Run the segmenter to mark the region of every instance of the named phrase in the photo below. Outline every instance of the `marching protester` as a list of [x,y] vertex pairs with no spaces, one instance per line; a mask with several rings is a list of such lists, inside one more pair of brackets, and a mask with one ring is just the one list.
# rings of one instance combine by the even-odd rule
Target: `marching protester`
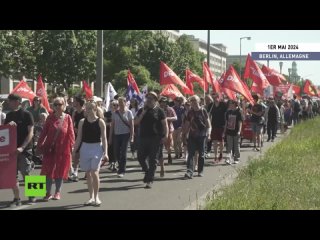
[[[30,112],[26,111],[21,108],[21,102],[22,100],[20,96],[13,94],[8,95],[9,106],[11,110],[6,116],[4,124],[8,124],[14,126],[16,126],[17,130],[17,180],[16,185],[13,189],[14,198],[12,202],[10,203],[9,207],[14,207],[21,206],[20,192],[19,187],[19,178],[18,171],[20,172],[24,180],[25,176],[29,175],[32,169],[31,163],[30,162],[25,155],[26,151],[31,148],[31,144],[33,136],[34,128],[34,122],[33,117]],[[34,202],[37,200],[33,197],[29,197],[29,202]]]
[[[149,92],[146,97],[145,107],[138,114],[135,123],[140,125],[140,138],[138,150],[138,159],[143,171],[145,172],[145,176],[142,182],[146,183],[146,188],[152,188],[153,181],[157,166],[157,155],[159,151],[160,144],[166,142],[168,137],[168,127],[164,111],[158,106],[157,107],[158,95],[154,92]],[[149,160],[147,165],[146,160]]]
[[[160,108],[164,111],[167,122],[168,128],[169,129],[167,142],[163,143],[167,151],[168,155],[168,163],[169,165],[172,164],[171,150],[172,142],[172,134],[174,130],[173,123],[173,122],[177,120],[177,117],[175,112],[173,108],[168,106],[168,98],[164,97],[161,97],[159,101]],[[160,164],[163,168],[163,161],[160,161]]]
[[[130,144],[130,147],[132,155],[132,159],[135,159],[135,154],[137,150],[138,142],[137,144],[138,138],[138,129],[139,129],[135,124],[134,129],[134,139],[133,143]],[[139,110],[139,107],[138,100],[134,98],[133,97],[130,101],[129,111],[130,110],[132,112],[133,118],[135,118]]]
[[257,95],[254,95],[253,98],[255,103],[252,107],[251,105],[251,109],[248,109],[248,113],[252,114],[251,115],[251,123],[253,135],[254,148],[255,149],[253,150],[260,151],[262,135],[262,130],[264,123],[265,125],[265,120],[263,116],[264,115],[264,111],[263,107],[259,102],[258,104],[259,98]]
[[[64,113],[66,107],[64,98],[60,97],[55,99],[53,104],[54,108],[54,113],[49,115],[39,139],[36,151],[43,154],[43,161],[40,175],[46,175],[46,190],[47,194],[44,198],[45,202],[52,199],[57,200],[61,200],[61,190],[63,179],[67,179],[71,163],[71,155],[72,147],[75,141],[73,123],[70,115]],[[51,190],[54,179],[56,188],[54,196],[51,194]]]
[[194,155],[197,150],[199,154],[198,163],[198,176],[203,177],[205,154],[205,142],[207,137],[210,141],[211,126],[210,122],[209,117],[206,110],[200,106],[200,98],[196,95],[195,95],[191,97],[190,96],[189,100],[191,104],[191,110],[189,111],[183,127],[183,141],[187,142],[188,154],[187,167],[187,171],[184,178],[190,179],[193,177],[194,165]]
[[182,123],[183,115],[185,111],[185,109],[182,105],[183,101],[183,98],[177,97],[174,101],[174,106],[173,108],[177,117],[177,120],[172,122],[174,123],[173,124],[174,130],[172,134],[173,140],[174,149],[175,153],[175,158],[177,159],[182,158],[183,153],[182,146]]
[[[76,96],[73,102],[73,106],[74,110],[72,114],[72,119],[74,126],[75,138],[77,138],[77,136],[78,128],[80,120],[85,118],[85,111],[84,107],[85,101],[83,97],[81,96]],[[79,165],[80,153],[79,155],[80,146],[77,150],[76,148],[72,157],[72,161],[70,171],[71,169],[71,175],[69,178],[70,181],[78,182],[79,178],[78,177]]]
[[2,113],[3,108],[3,104],[4,103],[0,102],[0,126],[4,124],[6,117],[6,115],[3,111]]
[[80,120],[78,132],[75,146],[74,151],[74,155],[80,147],[80,168],[86,172],[88,189],[89,193],[89,200],[83,204],[86,205],[101,206],[101,201],[98,196],[100,183],[99,176],[99,172],[100,166],[102,159],[108,162],[108,149],[106,135],[106,128],[104,120],[97,116],[97,104],[94,102],[89,102],[85,104],[86,114],[86,118]]
[[273,142],[276,136],[277,129],[280,122],[280,112],[278,107],[275,103],[275,101],[272,97],[270,98],[269,99],[269,106],[266,108],[265,113],[265,118],[267,127],[267,131],[268,137],[267,142],[269,142],[271,138],[271,142]]
[[[118,102],[117,100],[113,100],[110,104],[110,110],[104,113],[106,114],[104,114],[106,125],[106,133],[107,139],[109,139],[111,132],[112,115],[118,110],[119,106]],[[108,152],[109,162],[109,170],[111,170],[113,172],[117,172],[116,161],[115,157],[114,156],[114,148],[113,143],[111,143],[109,142]]]
[[65,113],[71,115],[69,116],[73,116],[73,113],[75,109],[74,104],[74,99],[73,97],[69,97],[67,100],[67,104],[66,108]]
[[[206,95],[205,98],[205,108],[207,111],[211,122],[211,114],[214,104],[212,104],[213,102],[213,100],[211,96],[210,95]],[[205,155],[206,153],[206,158],[210,158],[210,154],[212,147],[212,139],[211,139],[207,141],[206,146]]]
[[112,116],[112,121],[110,130],[112,134],[109,135],[109,144],[114,143],[114,155],[118,162],[119,167],[118,172],[118,177],[122,178],[125,174],[126,170],[127,156],[127,151],[129,140],[132,144],[134,133],[134,125],[132,112],[126,108],[126,99],[120,96],[118,100],[119,104],[119,108]]
[[[214,100],[210,107],[211,111],[211,124],[212,128],[211,139],[213,141],[214,145],[214,152],[215,156],[214,161],[215,162],[221,161],[223,157],[224,141],[223,134],[225,123],[225,114],[227,110],[227,106],[224,102],[219,100],[219,96],[218,94],[214,94],[213,96]],[[219,150],[220,154],[218,159],[218,144],[219,146]]]
[[45,113],[48,114],[47,110],[44,108],[41,102],[41,100],[38,96],[34,97],[32,105],[28,108],[27,109],[32,115],[34,119],[35,124],[36,123],[40,120],[39,119],[41,113]]
[[299,100],[298,100],[296,95],[293,96],[292,107],[292,116],[293,124],[295,125],[299,123],[300,121],[299,115],[300,115],[301,110],[301,106]]
[[[191,106],[189,101],[186,101],[184,105],[185,109],[185,110],[182,117],[182,127],[185,123],[186,119],[187,116],[189,111],[191,110]],[[183,158],[185,159],[185,164],[187,163],[188,153],[187,146],[186,142],[183,141],[182,134],[182,129],[181,130],[181,139],[183,146],[184,154]]]
[[242,127],[243,117],[242,119],[242,114],[237,102],[230,99],[229,103],[229,107],[227,112],[226,113],[226,122],[223,135],[226,135],[227,139],[227,152],[228,156],[226,162],[227,164],[231,164],[232,162],[235,164],[239,163],[240,155],[240,144],[239,139]]

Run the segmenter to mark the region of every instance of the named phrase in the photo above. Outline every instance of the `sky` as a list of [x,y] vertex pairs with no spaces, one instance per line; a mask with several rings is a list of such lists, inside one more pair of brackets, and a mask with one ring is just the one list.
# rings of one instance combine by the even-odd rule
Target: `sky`
[[[256,43],[289,43],[287,44],[296,43],[320,43],[320,30],[210,30],[210,43],[223,43],[227,48],[227,53],[230,55],[240,55],[240,37],[251,37],[251,40],[242,39],[242,55],[246,55],[249,53],[256,51],[255,46]],[[320,61],[296,61],[298,70],[298,75],[305,79],[309,79],[316,85],[320,85]],[[197,38],[207,41],[207,30],[180,30],[180,34],[189,34],[193,35]],[[288,68],[291,68],[292,61],[283,61],[283,65],[282,72],[288,75]],[[269,66],[279,71],[280,71],[279,65],[279,61],[269,61]],[[258,61],[266,65],[267,61]]]

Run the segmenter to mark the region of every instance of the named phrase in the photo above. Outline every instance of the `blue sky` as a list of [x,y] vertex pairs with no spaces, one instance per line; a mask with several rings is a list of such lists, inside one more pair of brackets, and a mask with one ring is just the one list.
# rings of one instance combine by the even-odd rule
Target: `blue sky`
[[[320,30],[211,30],[211,43],[223,43],[227,48],[227,53],[230,55],[240,55],[240,37],[250,36],[252,40],[242,40],[242,55],[246,55],[252,51],[256,51],[255,47],[255,43],[320,43]],[[301,77],[310,79],[316,85],[320,85],[320,61],[296,61],[298,69],[298,73]],[[180,33],[185,34],[191,34],[200,39],[207,41],[207,30],[180,30]],[[283,61],[283,73],[288,74],[288,68],[291,68],[292,61]],[[279,71],[279,61],[270,61],[269,66]],[[266,61],[258,61],[265,64],[266,64]]]

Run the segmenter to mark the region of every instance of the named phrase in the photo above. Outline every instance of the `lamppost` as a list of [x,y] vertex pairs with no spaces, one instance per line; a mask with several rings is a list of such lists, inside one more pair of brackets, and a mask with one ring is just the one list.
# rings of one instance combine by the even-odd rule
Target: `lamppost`
[[282,72],[283,62],[279,62],[280,70],[280,74],[282,74]]
[[103,97],[103,30],[98,30],[97,33],[97,50],[96,69],[96,83],[94,88],[95,94],[95,95],[99,97]]
[[291,84],[291,75],[292,69],[290,68],[288,68],[289,77],[289,81]]
[[241,51],[242,43],[241,45],[242,39],[252,40],[251,39],[251,37],[241,37],[240,40],[240,67],[239,65],[240,71],[240,77],[242,80],[242,75],[241,71],[242,73],[241,69],[242,65],[241,66],[242,55]]

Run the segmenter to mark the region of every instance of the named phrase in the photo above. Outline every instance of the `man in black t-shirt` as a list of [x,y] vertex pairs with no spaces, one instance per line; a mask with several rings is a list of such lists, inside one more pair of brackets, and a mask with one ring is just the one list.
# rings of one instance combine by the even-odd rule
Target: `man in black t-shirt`
[[[155,92],[149,92],[146,97],[146,101],[145,106],[142,111],[139,111],[135,120],[135,124],[140,124],[140,137],[138,149],[138,159],[140,164],[142,168],[145,173],[144,181],[146,184],[146,188],[151,188],[156,170],[157,166],[157,154],[159,150],[160,143],[166,143],[168,136],[168,127],[164,111],[157,105],[158,97]],[[147,158],[150,164],[146,164],[146,160]]]
[[226,113],[226,124],[224,130],[224,134],[222,135],[226,134],[227,138],[227,151],[228,157],[226,161],[227,165],[232,163],[232,155],[234,158],[234,164],[236,164],[239,162],[240,154],[240,150],[239,139],[241,131],[242,125],[242,121],[243,121],[241,112],[239,108],[238,109],[237,104],[236,102],[231,100],[229,103],[229,109]]
[[[21,206],[20,194],[19,189],[18,170],[22,173],[23,178],[30,173],[31,169],[31,164],[29,160],[25,157],[24,152],[32,147],[31,143],[33,136],[34,121],[31,113],[22,109],[21,106],[21,97],[17,95],[11,94],[8,97],[10,109],[13,110],[7,114],[6,118],[5,123],[17,127],[17,185],[13,188],[14,198],[13,202],[9,206],[12,207]],[[31,202],[35,202],[35,198],[31,197],[30,196],[29,201]]]

